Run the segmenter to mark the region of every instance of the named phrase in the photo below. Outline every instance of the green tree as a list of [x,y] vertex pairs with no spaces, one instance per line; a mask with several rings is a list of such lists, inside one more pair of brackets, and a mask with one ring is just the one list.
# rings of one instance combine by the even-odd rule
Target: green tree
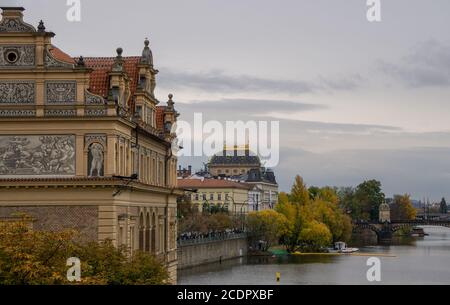
[[379,206],[383,203],[385,199],[385,195],[382,191],[380,182],[376,180],[368,180],[358,185],[355,191],[354,197],[355,203],[354,201],[353,207],[357,210],[355,212],[360,219],[367,220],[377,221],[379,217]]
[[81,261],[81,284],[98,284],[102,285],[111,284],[164,284],[168,282],[168,273],[163,264],[147,253],[138,253],[131,255],[124,247],[116,248],[110,240],[100,243],[95,242],[85,243],[77,232],[69,230],[60,232],[40,231],[32,230],[31,219],[25,216],[15,221],[0,222],[0,285],[37,285],[70,284],[66,277],[67,269],[66,262],[69,257],[78,257]]
[[410,195],[406,194],[402,195],[395,195],[393,199],[392,203],[390,206],[390,214],[392,220],[414,220],[416,217],[416,210],[412,204],[410,199]]
[[448,208],[445,198],[442,198],[440,205],[440,213],[445,214],[449,213],[448,212]]
[[247,220],[247,229],[251,232],[250,236],[253,244],[254,243],[260,240],[264,240],[266,242],[263,251],[267,251],[270,247],[279,241],[280,237],[287,233],[288,229],[288,220],[284,215],[273,210],[266,210],[258,212],[252,212],[248,215]]

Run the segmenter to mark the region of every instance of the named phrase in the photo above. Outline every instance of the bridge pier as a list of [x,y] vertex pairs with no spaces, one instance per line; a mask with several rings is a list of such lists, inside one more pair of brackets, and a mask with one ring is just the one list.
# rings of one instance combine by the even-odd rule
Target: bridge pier
[[378,243],[381,244],[387,245],[392,243],[393,234],[392,231],[383,230],[378,233],[377,234]]

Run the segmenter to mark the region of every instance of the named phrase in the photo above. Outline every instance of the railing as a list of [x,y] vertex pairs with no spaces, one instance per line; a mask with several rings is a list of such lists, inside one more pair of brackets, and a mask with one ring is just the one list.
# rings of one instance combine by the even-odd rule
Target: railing
[[182,246],[207,243],[218,241],[223,241],[227,240],[238,239],[247,238],[247,233],[218,233],[220,234],[216,234],[206,237],[202,236],[195,238],[179,238],[177,242],[178,246]]

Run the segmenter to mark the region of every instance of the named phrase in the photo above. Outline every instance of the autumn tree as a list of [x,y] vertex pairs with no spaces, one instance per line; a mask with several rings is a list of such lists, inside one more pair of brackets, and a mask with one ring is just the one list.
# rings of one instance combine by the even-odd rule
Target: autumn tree
[[265,210],[258,212],[252,212],[248,215],[247,220],[247,229],[249,230],[252,243],[254,243],[260,240],[266,241],[263,249],[263,251],[267,251],[273,244],[277,243],[282,235],[286,234],[288,227],[288,220],[284,215],[277,212],[273,210]]
[[309,192],[304,183],[303,178],[298,175],[295,178],[294,186],[293,184],[289,198],[290,202],[302,205],[304,205],[308,204],[310,200],[310,196]]
[[329,228],[324,224],[314,220],[313,221],[306,223],[302,229],[300,235],[300,244],[304,250],[315,251],[320,251],[323,247],[327,247],[331,243],[332,239],[332,235]]
[[411,202],[410,195],[406,194],[402,195],[395,195],[393,199],[392,203],[390,206],[390,215],[392,220],[414,220],[416,217],[416,210],[412,204]]
[[316,187],[311,187],[307,189],[301,177],[297,176],[290,195],[283,195],[276,208],[276,211],[284,215],[289,223],[287,233],[281,238],[283,243],[289,252],[293,252],[298,249],[302,249],[307,251],[318,250],[323,247],[327,246],[333,241],[346,241],[350,239],[352,230],[351,220],[342,209],[339,203],[339,197],[335,188],[327,187],[322,188]]

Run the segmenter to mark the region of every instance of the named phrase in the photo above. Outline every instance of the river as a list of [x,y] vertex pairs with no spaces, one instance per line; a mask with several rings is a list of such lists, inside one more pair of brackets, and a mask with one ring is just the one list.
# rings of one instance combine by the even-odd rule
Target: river
[[[371,284],[375,282],[369,282],[366,275],[370,266],[367,266],[367,256],[342,255],[336,256],[313,255],[307,256],[263,257],[252,257],[226,261],[221,264],[211,264],[180,271],[178,283],[184,285],[253,285],[276,284],[276,272],[281,273],[280,285],[308,285],[312,284],[323,285],[350,284]],[[431,227],[425,227],[425,232],[431,234],[427,237],[402,240],[395,245],[387,246],[376,245],[372,246],[365,245],[360,247],[361,254],[372,256],[378,256],[381,262],[381,281],[377,284],[450,284],[450,229]]]

